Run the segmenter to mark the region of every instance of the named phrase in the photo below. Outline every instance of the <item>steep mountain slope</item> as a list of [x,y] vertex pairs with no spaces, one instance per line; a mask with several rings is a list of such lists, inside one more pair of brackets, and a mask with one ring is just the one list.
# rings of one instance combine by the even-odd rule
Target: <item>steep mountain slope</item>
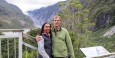
[[0,29],[4,29],[15,28],[29,28],[33,27],[33,23],[29,17],[23,14],[21,10],[16,6],[8,3],[4,0],[0,0]]
[[[115,0],[93,0],[91,1],[87,0],[87,2],[85,3],[89,4],[85,7],[88,8],[90,10],[89,17],[89,18],[94,20],[96,23],[96,27],[97,31],[99,28],[103,28],[115,25],[114,21],[115,22],[114,18],[115,19],[114,15],[115,17]],[[86,0],[84,0],[84,1],[85,1]]]
[[42,7],[42,8],[31,11],[28,11],[29,16],[31,17],[35,25],[41,25],[45,22],[49,22],[52,18],[57,12],[59,9],[58,2],[57,4],[46,7]]

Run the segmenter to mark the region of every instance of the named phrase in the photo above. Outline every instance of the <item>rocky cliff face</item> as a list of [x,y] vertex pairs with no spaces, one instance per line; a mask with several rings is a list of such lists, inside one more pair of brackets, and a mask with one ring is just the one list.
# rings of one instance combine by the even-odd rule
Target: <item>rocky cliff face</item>
[[110,14],[112,13],[102,13],[95,19],[97,19],[96,24],[97,27],[102,27],[103,28],[107,26],[110,22],[108,21],[112,21],[112,16]]
[[8,3],[4,0],[0,0],[0,29],[4,29],[17,28],[29,28],[33,27],[33,23],[31,19],[27,16],[23,14],[21,10],[16,6]]
[[115,0],[91,0],[93,1],[87,0],[80,0],[80,2],[86,6],[84,7],[90,10],[90,13],[88,14],[89,16],[89,18],[94,20],[96,24],[95,27],[96,27],[95,30],[100,29],[98,28],[110,27],[114,25],[115,25],[114,21],[115,23]]
[[111,10],[105,12],[101,12],[98,16],[95,17],[96,23],[96,28],[101,28],[110,27],[115,25],[115,16],[114,12],[115,14],[115,9],[111,9]]

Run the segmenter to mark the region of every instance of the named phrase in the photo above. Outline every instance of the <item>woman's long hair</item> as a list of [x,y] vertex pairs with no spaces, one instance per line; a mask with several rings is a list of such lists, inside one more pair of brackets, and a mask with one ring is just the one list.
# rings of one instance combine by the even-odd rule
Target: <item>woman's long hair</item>
[[41,36],[44,31],[44,27],[47,23],[48,24],[50,25],[50,33],[49,31],[50,35],[50,38],[52,38],[51,27],[51,24],[47,22],[43,24],[40,32],[40,34]]

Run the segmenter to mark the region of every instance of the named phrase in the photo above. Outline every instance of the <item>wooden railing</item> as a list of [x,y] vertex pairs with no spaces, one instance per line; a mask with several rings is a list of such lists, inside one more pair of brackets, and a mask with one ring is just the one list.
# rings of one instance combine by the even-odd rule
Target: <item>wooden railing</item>
[[[34,42],[37,44],[35,40],[34,41],[35,38],[29,35],[23,33],[24,30],[22,29],[0,29],[0,33],[5,32],[13,32],[18,34],[14,35],[11,35],[13,34],[7,35],[0,35],[0,58],[2,58],[2,48],[1,50],[2,46],[1,43],[3,38],[4,39],[8,39],[7,42],[7,55],[6,53],[7,57],[8,58],[9,58],[10,55],[8,54],[12,53],[9,48],[10,47],[9,43],[9,39],[12,38],[13,38],[17,39],[18,37],[18,53],[16,53],[16,40],[14,40],[14,58],[18,58],[16,57],[21,58],[22,58],[23,51],[22,47],[23,49],[23,46],[25,46],[29,48],[37,51],[37,47],[34,46],[27,43],[23,41],[23,38],[25,38]],[[15,55],[18,54],[18,56]],[[35,56],[38,57],[38,56],[39,55]],[[27,56],[26,58],[28,58]],[[26,53],[26,55],[27,55],[27,54]]]

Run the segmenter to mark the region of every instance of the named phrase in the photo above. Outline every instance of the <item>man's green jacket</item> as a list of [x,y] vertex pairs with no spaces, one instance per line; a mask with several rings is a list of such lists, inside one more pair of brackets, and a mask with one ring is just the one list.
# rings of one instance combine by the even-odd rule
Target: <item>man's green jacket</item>
[[54,57],[67,57],[68,55],[72,56],[69,58],[75,58],[74,53],[73,47],[70,36],[68,32],[65,28],[59,27],[61,28],[57,31],[56,32],[53,28],[52,31],[52,53]]

